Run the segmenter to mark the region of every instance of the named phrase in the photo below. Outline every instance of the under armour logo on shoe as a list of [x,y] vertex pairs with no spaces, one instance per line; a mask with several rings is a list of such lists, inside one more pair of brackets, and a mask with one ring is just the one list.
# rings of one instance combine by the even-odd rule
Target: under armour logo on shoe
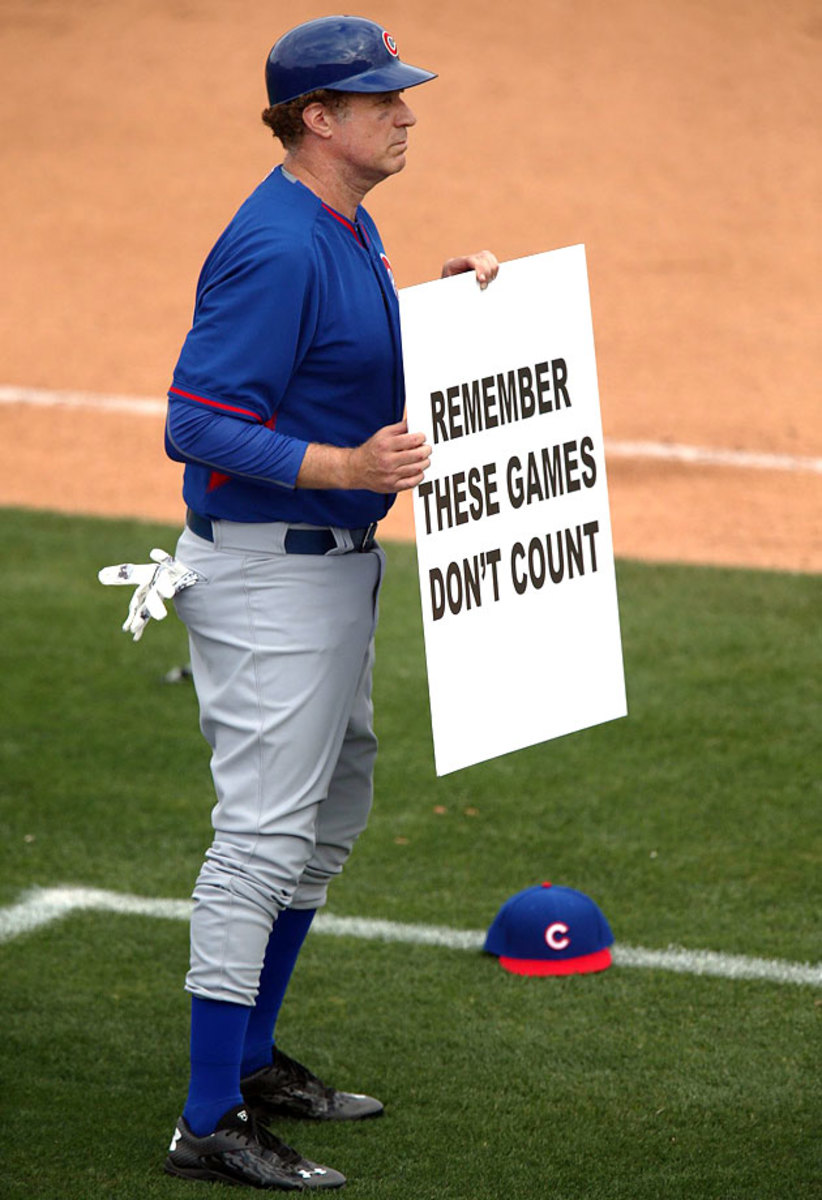
[[248,1122],[248,1115],[247,1110],[243,1109],[239,1109],[236,1115],[238,1119],[244,1122]]

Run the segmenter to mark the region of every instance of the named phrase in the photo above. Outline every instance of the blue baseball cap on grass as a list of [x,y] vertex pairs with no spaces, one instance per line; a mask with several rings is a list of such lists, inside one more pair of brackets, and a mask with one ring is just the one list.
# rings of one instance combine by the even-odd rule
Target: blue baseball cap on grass
[[503,968],[515,974],[530,975],[566,975],[606,970],[613,963],[610,950],[614,937],[604,914],[589,896],[574,889],[546,882],[517,892],[503,904],[487,933],[483,950],[498,957]]

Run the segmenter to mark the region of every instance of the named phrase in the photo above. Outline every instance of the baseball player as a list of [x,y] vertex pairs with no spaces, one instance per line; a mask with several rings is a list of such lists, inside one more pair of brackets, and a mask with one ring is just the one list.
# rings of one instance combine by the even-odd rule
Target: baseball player
[[[373,186],[404,168],[413,115],[404,92],[436,77],[401,61],[392,36],[368,19],[338,16],[305,22],[278,39],[266,63],[269,105],[262,118],[284,145],[285,159],[251,194],[213,247],[199,278],[193,324],[183,346],[169,393],[166,445],[169,456],[185,464],[183,491],[188,513],[175,560],[188,575],[174,603],[189,632],[192,670],[216,788],[214,838],[195,886],[191,931],[191,1070],[188,1096],[164,1166],[171,1175],[281,1190],[342,1186],[343,1174],[307,1160],[278,1140],[267,1126],[279,1114],[327,1120],[355,1120],[381,1114],[380,1100],[330,1087],[274,1045],[274,1023],[310,922],[368,820],[376,745],[372,724],[371,675],[378,594],[385,561],[374,532],[397,492],[419,484],[429,463],[430,447],[405,424],[398,301],[379,231],[360,203]],[[447,261],[442,275],[473,271],[484,288],[498,272],[495,256],[486,251]]]

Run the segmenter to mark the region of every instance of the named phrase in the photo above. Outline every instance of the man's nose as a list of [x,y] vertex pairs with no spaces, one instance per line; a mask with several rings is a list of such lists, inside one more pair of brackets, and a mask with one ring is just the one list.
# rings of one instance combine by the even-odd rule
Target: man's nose
[[403,100],[397,114],[396,122],[399,126],[408,127],[415,125],[417,118],[406,102]]

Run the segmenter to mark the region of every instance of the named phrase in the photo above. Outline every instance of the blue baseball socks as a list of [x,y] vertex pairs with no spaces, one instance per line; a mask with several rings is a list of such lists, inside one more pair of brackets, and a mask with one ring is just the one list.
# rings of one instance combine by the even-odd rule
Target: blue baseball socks
[[240,1075],[239,1068],[251,1009],[244,1005],[192,996],[190,1052],[191,1058],[191,1072],[188,1097],[182,1113],[193,1134],[198,1137],[213,1132],[220,1118],[231,1108],[244,1102],[239,1087]]
[[192,996],[190,1049],[191,1069],[189,1092],[183,1114],[194,1136],[204,1136],[214,1130],[219,1119],[231,1108],[243,1103],[239,1079],[270,1064],[274,1030],[281,1006],[300,951],[316,911],[287,909],[280,913],[270,936],[260,977],[258,993],[254,1007]]
[[241,1077],[246,1076],[271,1063],[274,1030],[281,1006],[298,957],[316,911],[286,909],[280,913],[270,936],[260,978],[258,995],[249,1019],[241,1067]]

